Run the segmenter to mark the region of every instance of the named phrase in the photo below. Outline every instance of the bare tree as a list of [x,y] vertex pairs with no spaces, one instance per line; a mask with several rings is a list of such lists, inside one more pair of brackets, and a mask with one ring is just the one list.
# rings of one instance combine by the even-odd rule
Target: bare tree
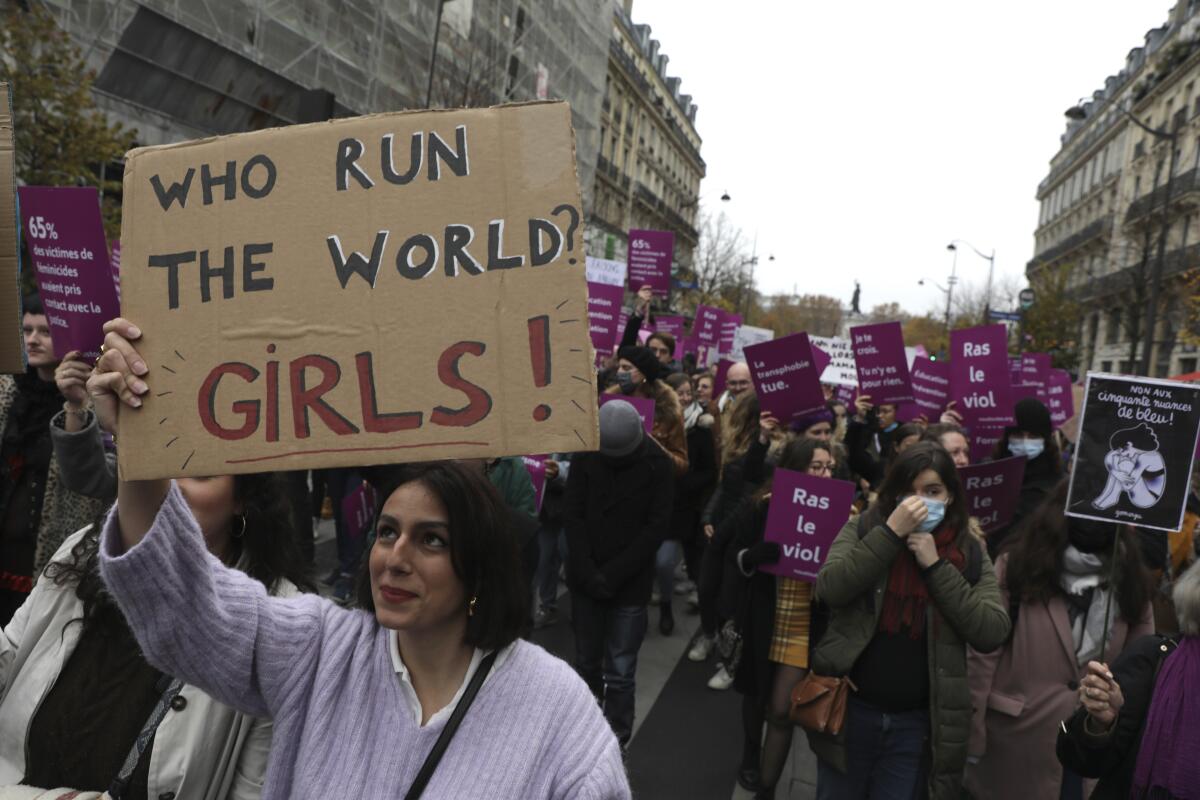
[[839,299],[823,295],[775,295],[767,299],[764,309],[756,315],[756,323],[775,331],[777,337],[804,331],[817,336],[836,336],[840,331],[844,312]]
[[700,222],[700,238],[692,266],[695,282],[699,288],[699,303],[711,303],[720,298],[741,300],[747,290],[753,291],[752,280],[747,268],[750,264],[750,258],[746,255],[745,238],[742,231],[731,223],[723,212],[716,215],[702,212]]

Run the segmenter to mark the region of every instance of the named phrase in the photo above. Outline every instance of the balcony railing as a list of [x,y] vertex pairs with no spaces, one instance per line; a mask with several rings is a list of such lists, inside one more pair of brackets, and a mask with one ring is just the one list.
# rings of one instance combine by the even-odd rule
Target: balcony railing
[[1086,226],[1081,230],[1058,243],[1036,254],[1027,266],[1032,266],[1052,262],[1092,241],[1110,235],[1113,221],[1112,215],[1107,215]]
[[[1166,183],[1134,200],[1130,205],[1126,214],[1125,220],[1127,224],[1139,221],[1161,206],[1166,194]],[[1183,200],[1186,196],[1200,191],[1200,169],[1193,169],[1174,178],[1172,188],[1172,201],[1177,202]]]
[[649,208],[661,216],[675,229],[682,233],[692,242],[698,241],[699,235],[695,228],[674,209],[639,181],[636,185],[635,197]]

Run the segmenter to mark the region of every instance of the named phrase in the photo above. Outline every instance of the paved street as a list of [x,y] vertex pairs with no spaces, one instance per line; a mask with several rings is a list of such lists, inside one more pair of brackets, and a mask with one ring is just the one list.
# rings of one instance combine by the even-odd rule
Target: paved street
[[[676,599],[676,631],[668,638],[659,634],[657,609],[651,609],[649,630],[639,656],[637,680],[637,716],[628,765],[635,798],[650,800],[745,800],[752,795],[737,786],[735,778],[740,756],[740,696],[735,691],[715,692],[705,686],[714,669],[714,662],[695,664],[686,658],[686,648],[699,623],[699,617],[682,611],[683,601]],[[776,796],[781,800],[811,800],[815,795],[815,761],[803,736],[795,736],[793,753]],[[571,602],[563,589],[559,623],[534,633],[533,641],[569,662],[572,654],[572,638],[567,620]],[[327,575],[334,567],[335,546],[332,521],[322,521],[316,545],[317,575]]]

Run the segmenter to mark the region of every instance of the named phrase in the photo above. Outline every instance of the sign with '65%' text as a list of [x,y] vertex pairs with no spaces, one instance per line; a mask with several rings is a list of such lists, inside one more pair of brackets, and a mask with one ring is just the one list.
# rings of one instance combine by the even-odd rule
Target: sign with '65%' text
[[781,543],[781,555],[778,563],[759,567],[763,572],[815,583],[818,572],[828,556],[829,548],[849,517],[855,489],[852,483],[784,469],[775,469],[764,540]]
[[489,109],[383,114],[135,150],[128,155],[124,178],[123,313],[145,333],[138,346],[148,363],[150,392],[142,410],[122,410],[120,468],[125,479],[135,479],[594,449],[598,441],[596,393],[589,328],[580,205],[569,107],[564,103],[538,103]]

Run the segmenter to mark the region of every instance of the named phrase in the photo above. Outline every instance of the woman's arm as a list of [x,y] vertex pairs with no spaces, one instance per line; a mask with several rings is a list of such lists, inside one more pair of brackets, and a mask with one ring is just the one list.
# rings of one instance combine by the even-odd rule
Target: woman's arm
[[902,552],[905,548],[903,540],[884,524],[875,525],[860,538],[858,531],[860,517],[852,517],[844,526],[832,545],[827,560],[818,573],[815,594],[832,608],[845,607],[854,602],[866,592],[873,591],[881,576],[889,570],[896,557],[911,557]]
[[117,471],[115,455],[105,450],[96,416],[90,411],[85,411],[82,426],[73,431],[68,428],[75,415],[61,412],[51,420],[50,427],[52,445],[63,485],[76,494],[111,502],[117,494]]
[[942,615],[968,645],[983,653],[989,653],[1005,643],[1011,629],[1011,622],[1001,596],[993,565],[983,546],[971,538],[969,546],[980,547],[981,575],[976,585],[971,585],[962,574],[947,561],[940,560],[923,572],[930,594]]

